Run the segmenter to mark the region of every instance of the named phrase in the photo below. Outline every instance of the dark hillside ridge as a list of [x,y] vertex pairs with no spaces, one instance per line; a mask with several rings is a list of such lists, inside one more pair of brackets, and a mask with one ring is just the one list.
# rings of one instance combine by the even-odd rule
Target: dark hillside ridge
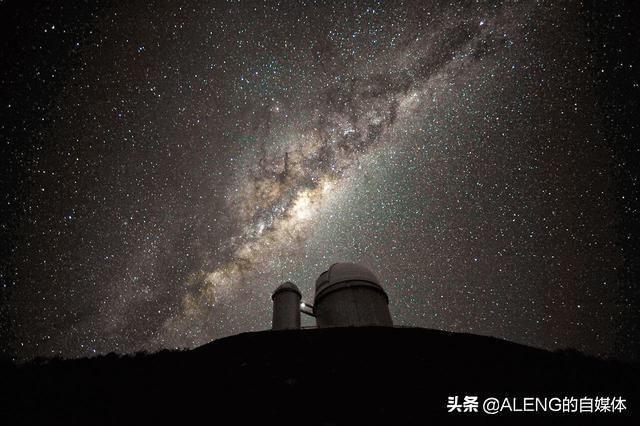
[[[303,424],[320,425],[387,424],[506,424],[632,424],[638,408],[640,369],[635,365],[589,357],[573,351],[551,352],[488,337],[414,328],[360,327],[323,329],[268,331],[242,334],[218,340],[193,350],[120,357],[113,354],[92,359],[60,360],[1,367],[0,424],[83,424]],[[456,395],[486,397],[624,397],[628,408],[622,413],[575,414],[557,413],[502,413],[492,416],[482,413],[447,413],[447,397]]]

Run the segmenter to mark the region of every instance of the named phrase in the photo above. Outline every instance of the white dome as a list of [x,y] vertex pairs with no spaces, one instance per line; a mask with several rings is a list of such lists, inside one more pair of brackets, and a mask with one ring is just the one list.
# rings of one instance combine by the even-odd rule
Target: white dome
[[275,289],[272,294],[272,299],[273,299],[275,295],[281,292],[289,291],[292,292],[297,293],[301,298],[301,293],[299,289],[296,285],[291,282],[287,281]]
[[321,298],[326,293],[336,290],[345,284],[349,286],[366,286],[374,288],[386,294],[382,288],[379,278],[369,269],[363,265],[351,263],[335,263],[326,271],[321,274],[316,281],[315,295],[315,299]]
[[328,269],[328,286],[347,281],[365,281],[380,285],[380,280],[373,272],[363,265],[352,263],[335,263]]

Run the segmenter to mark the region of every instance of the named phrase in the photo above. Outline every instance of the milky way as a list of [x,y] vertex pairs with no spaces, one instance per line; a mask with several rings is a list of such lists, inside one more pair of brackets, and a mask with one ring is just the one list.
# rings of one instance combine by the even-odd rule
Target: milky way
[[270,292],[285,279],[297,283],[311,302],[315,277],[335,261],[362,261],[383,277],[395,323],[490,335],[549,349],[570,347],[601,355],[630,357],[636,334],[628,265],[635,254],[625,245],[617,148],[612,142],[602,93],[606,85],[592,32],[593,13],[580,4],[524,1],[471,4],[423,3],[208,4],[204,3],[55,7],[45,10],[10,9],[6,15],[16,18],[6,45],[14,63],[2,76],[10,94],[4,101],[13,183],[5,198],[13,211],[3,220],[11,242],[3,267],[4,332],[11,356],[59,355],[69,356],[195,346],[227,335],[270,327]]

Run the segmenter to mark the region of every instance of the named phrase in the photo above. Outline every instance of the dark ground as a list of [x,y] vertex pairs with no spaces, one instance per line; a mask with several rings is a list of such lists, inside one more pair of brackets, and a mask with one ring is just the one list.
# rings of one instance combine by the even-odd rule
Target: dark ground
[[[0,368],[2,387],[0,395],[0,424],[247,424],[427,424],[476,423],[538,424],[633,424],[638,407],[640,368],[636,365],[589,357],[573,351],[549,352],[489,337],[413,328],[382,328],[372,327],[247,333],[215,341],[193,350],[121,357],[114,354],[90,359],[37,361],[17,366],[5,362]],[[486,397],[563,396],[621,396],[627,400],[625,413],[587,414],[516,414],[447,413],[447,396],[477,395],[481,401]]]

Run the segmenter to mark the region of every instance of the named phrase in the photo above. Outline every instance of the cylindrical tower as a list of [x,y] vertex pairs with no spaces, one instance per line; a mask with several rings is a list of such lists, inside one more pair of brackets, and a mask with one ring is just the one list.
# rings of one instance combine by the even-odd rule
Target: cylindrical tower
[[318,327],[378,326],[392,326],[393,322],[388,307],[388,296],[380,284],[378,277],[371,271],[362,265],[349,263],[335,263],[317,278],[315,291],[314,310]]
[[291,329],[299,329],[301,324],[300,311],[301,293],[296,285],[290,282],[285,282],[278,287],[272,294],[273,308],[272,330]]

